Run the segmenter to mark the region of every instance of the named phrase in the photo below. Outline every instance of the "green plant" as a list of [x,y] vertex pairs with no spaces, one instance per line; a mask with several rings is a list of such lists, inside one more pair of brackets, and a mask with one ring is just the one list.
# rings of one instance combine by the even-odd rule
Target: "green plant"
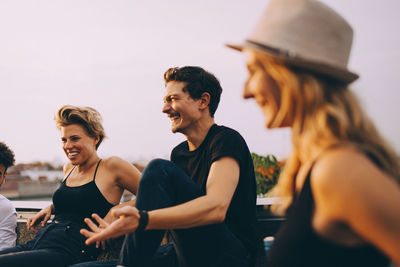
[[259,155],[255,153],[251,153],[253,161],[256,179],[257,189],[257,196],[263,197],[277,182],[283,165],[283,163],[277,160],[275,156],[270,154],[263,156]]

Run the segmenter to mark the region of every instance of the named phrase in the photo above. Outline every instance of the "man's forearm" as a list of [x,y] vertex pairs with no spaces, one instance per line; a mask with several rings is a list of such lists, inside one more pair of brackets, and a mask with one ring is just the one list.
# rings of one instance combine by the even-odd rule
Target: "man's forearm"
[[182,229],[195,227],[210,224],[219,223],[224,221],[227,209],[226,205],[222,205],[208,196],[202,196],[200,197],[185,203],[172,207],[148,211],[149,219],[146,229]]

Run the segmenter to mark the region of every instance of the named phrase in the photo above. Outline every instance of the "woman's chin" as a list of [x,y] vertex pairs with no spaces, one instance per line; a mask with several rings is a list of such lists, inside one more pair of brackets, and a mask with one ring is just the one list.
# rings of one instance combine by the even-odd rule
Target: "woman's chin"
[[272,121],[273,123],[273,120],[271,118],[267,117],[266,116],[265,122],[265,126],[267,129],[271,129],[275,128],[273,125]]
[[267,118],[265,122],[265,127],[268,129],[285,128],[290,127],[290,125],[284,121],[278,122],[272,119],[268,120]]
[[75,165],[79,165],[79,164],[78,160],[74,159],[69,159],[71,164],[75,166]]

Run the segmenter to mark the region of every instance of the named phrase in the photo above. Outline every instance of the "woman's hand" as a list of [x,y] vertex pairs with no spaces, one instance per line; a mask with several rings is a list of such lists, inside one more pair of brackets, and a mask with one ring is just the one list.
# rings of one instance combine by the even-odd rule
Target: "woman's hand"
[[37,233],[39,227],[44,227],[52,214],[53,206],[52,204],[44,208],[34,216],[27,219],[27,228],[28,230],[32,230],[33,232]]

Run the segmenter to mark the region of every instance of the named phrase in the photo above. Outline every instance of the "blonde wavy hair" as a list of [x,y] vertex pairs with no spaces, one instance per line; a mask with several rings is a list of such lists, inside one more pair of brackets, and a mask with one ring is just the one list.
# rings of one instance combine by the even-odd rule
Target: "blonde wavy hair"
[[271,196],[280,196],[283,200],[282,204],[274,208],[275,212],[280,213],[284,212],[292,201],[295,179],[300,167],[300,158],[305,156],[311,147],[325,148],[336,143],[347,143],[352,144],[362,151],[381,169],[400,183],[400,169],[398,156],[384,140],[372,122],[364,113],[355,95],[349,90],[347,85],[323,76],[318,75],[305,70],[294,69],[287,66],[273,58],[263,53],[255,53],[257,59],[269,75],[273,78],[280,88],[281,92],[280,110],[272,123],[272,127],[279,125],[284,120],[289,118],[292,123],[292,136],[293,150],[287,161],[278,181],[278,183],[270,193]]
[[102,119],[100,113],[96,109],[89,107],[81,107],[70,105],[65,105],[58,110],[54,119],[59,130],[62,127],[70,125],[75,124],[81,125],[85,130],[88,135],[94,138],[99,137],[99,141],[96,145],[96,150],[102,142],[106,136],[104,129],[102,125]]

